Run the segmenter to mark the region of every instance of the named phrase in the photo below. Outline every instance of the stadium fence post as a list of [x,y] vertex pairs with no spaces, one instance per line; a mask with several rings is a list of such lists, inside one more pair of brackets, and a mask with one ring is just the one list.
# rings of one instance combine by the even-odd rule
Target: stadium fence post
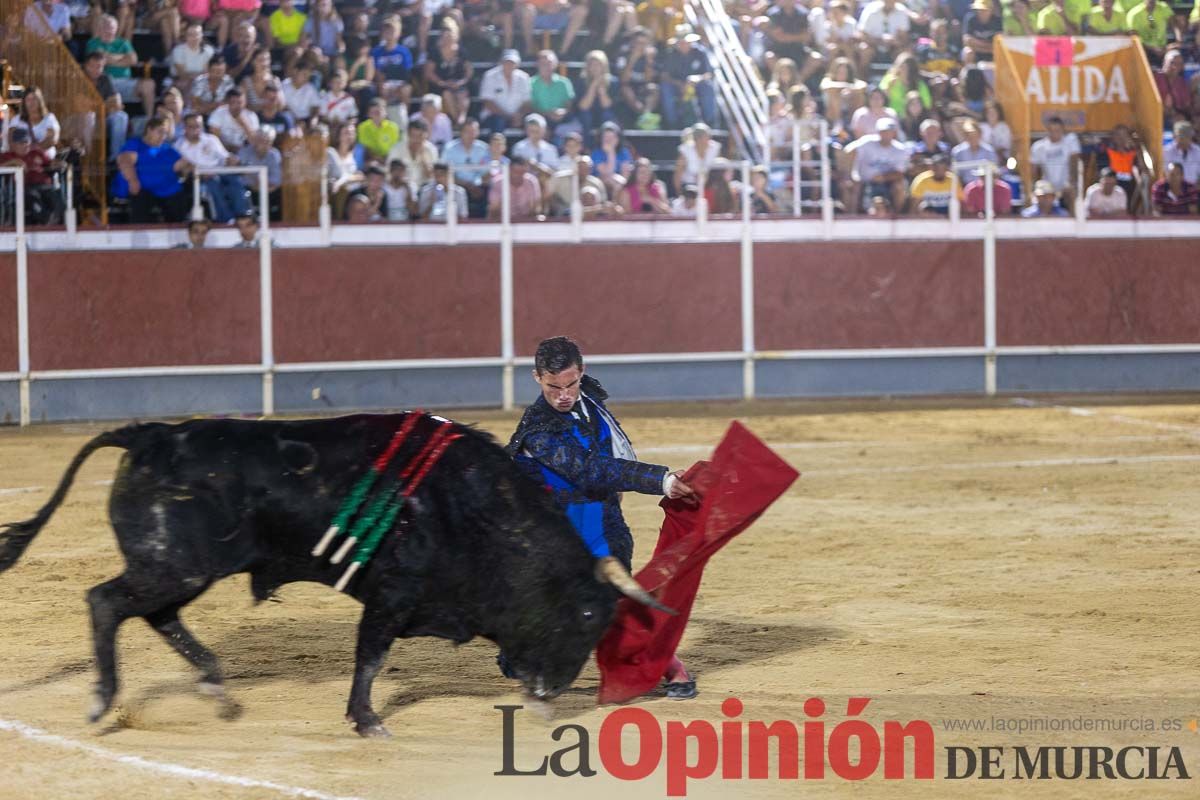
[[260,302],[262,366],[262,403],[264,416],[272,416],[275,412],[274,392],[273,313],[272,246],[270,229],[269,196],[268,179],[266,166],[255,167],[257,173],[260,214],[259,254],[260,258]]
[[705,194],[705,189],[709,170],[706,163],[698,176],[699,182],[697,187],[696,218],[697,226],[702,232],[706,225],[708,220],[708,206]]
[[741,305],[743,368],[743,400],[753,400],[755,395],[754,293],[753,229],[752,222],[751,162],[747,160],[742,162],[742,225],[740,269],[741,273]]
[[29,301],[28,282],[28,259],[25,224],[25,177],[23,168],[7,168],[14,177],[15,207],[15,246],[17,281],[18,327],[19,410],[19,422],[21,426],[31,425]]
[[792,174],[793,196],[793,217],[798,218],[802,215],[802,198],[803,194],[801,172],[801,146],[798,120],[793,119],[792,134]]
[[445,218],[447,244],[452,246],[457,243],[457,206],[455,172],[453,164],[447,164],[447,176]]
[[191,214],[192,221],[199,221],[204,219],[204,214],[201,199],[200,170],[192,169],[193,187],[193,202]]
[[996,381],[996,258],[995,247],[996,239],[993,182],[995,178],[995,165],[989,160],[985,165],[985,207],[984,244],[985,362],[985,391],[988,396],[994,396],[997,390]]
[[828,240],[833,238],[834,209],[831,188],[831,168],[828,143],[829,131],[828,120],[822,119],[820,129],[820,159],[821,181],[821,206],[824,229],[824,238]]
[[502,385],[502,408],[507,411],[512,409],[514,404],[513,291],[513,240],[511,212],[510,164],[504,163],[502,167],[501,220],[500,240],[501,326],[501,341],[503,366]]
[[1084,180],[1082,164],[1080,164],[1076,175],[1076,187],[1073,210],[1077,228],[1077,235],[1082,234],[1082,229],[1086,223],[1087,216],[1084,201]]
[[65,175],[66,183],[66,207],[64,213],[64,222],[68,240],[73,246],[76,242],[77,228],[77,215],[74,203],[73,180],[73,166],[68,163]]
[[318,216],[320,229],[320,241],[323,246],[330,246],[332,238],[332,219],[328,191],[328,165],[327,160],[322,160],[320,183],[320,204]]
[[[959,197],[960,183],[956,172],[952,170],[947,174],[949,174],[951,185],[951,193],[949,203],[949,219],[952,226],[956,227],[961,218],[961,205]],[[953,227],[951,233],[953,236]]]
[[583,210],[580,192],[581,188],[577,168],[571,175],[571,196],[570,213],[571,235],[572,241],[578,243],[582,241],[583,235]]

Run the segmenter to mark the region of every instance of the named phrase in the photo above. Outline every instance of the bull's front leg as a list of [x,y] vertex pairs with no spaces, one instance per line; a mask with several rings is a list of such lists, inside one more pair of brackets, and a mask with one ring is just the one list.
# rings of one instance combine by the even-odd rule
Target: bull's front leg
[[355,672],[347,710],[347,720],[353,723],[358,734],[365,737],[386,737],[390,734],[372,707],[370,698],[373,681],[382,667],[394,638],[394,615],[382,609],[368,606],[364,610],[359,626],[357,639]]

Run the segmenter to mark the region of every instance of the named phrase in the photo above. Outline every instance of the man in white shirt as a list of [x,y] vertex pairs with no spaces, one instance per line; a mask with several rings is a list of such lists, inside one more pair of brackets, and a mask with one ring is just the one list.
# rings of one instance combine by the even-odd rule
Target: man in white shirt
[[559,154],[557,148],[545,140],[546,120],[541,114],[531,113],[525,117],[525,129],[527,137],[514,144],[512,153],[523,157],[532,163],[540,164],[549,170],[553,170],[557,163]]
[[226,103],[215,109],[208,119],[209,131],[217,136],[229,151],[235,152],[245,145],[259,128],[259,117],[247,108],[243,91],[235,88],[226,93]]
[[865,136],[846,147],[845,152],[854,156],[851,182],[847,187],[847,195],[850,200],[847,210],[852,213],[860,213],[864,189],[868,198],[882,197],[888,201],[893,214],[898,214],[904,208],[906,189],[905,170],[908,164],[909,156],[907,147],[897,140],[898,128],[896,121],[888,117],[879,119],[876,125],[877,134]]
[[1073,207],[1075,197],[1074,190],[1074,176],[1081,150],[1079,141],[1075,134],[1066,134],[1064,121],[1060,117],[1054,116],[1046,120],[1047,136],[1032,144],[1030,159],[1035,168],[1034,180],[1047,180],[1061,198],[1063,207],[1069,209]]
[[502,132],[509,126],[520,126],[522,116],[528,111],[531,100],[531,89],[530,76],[518,68],[521,56],[514,50],[505,50],[501,57],[501,63],[486,72],[480,85],[479,95],[484,107],[481,126],[487,134]]
[[858,21],[859,43],[863,63],[870,63],[877,53],[889,61],[901,50],[907,47],[912,20],[906,7],[893,0],[874,0],[864,6]]
[[311,81],[312,70],[302,58],[294,68],[292,76],[284,80],[282,86],[282,92],[286,106],[298,122],[308,120],[317,115],[320,105],[320,92]]
[[1183,168],[1185,182],[1195,185],[1200,182],[1200,146],[1195,143],[1195,132],[1192,123],[1185,121],[1179,121],[1174,124],[1174,141],[1163,148],[1163,164],[1179,163]]
[[1116,173],[1110,168],[1105,167],[1100,173],[1099,181],[1088,188],[1085,197],[1085,204],[1089,218],[1125,215],[1127,211],[1127,196],[1123,188],[1117,184]]
[[39,0],[29,6],[24,18],[25,29],[39,38],[51,40],[58,36],[65,42],[69,42],[72,36],[71,19],[70,12],[66,5],[52,0]]
[[[237,159],[229,153],[218,137],[203,130],[203,117],[198,113],[190,113],[185,118],[185,135],[175,142],[175,149],[189,162],[197,168],[219,167],[237,163]],[[230,222],[247,211],[245,186],[236,174],[200,176],[201,184],[212,200],[214,208],[214,221],[222,223]]]

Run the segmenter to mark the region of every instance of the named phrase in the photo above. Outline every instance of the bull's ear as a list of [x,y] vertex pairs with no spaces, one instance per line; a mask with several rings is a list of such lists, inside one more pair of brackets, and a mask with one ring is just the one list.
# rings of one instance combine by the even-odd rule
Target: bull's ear
[[307,475],[314,471],[318,464],[318,454],[315,448],[308,443],[294,440],[280,439],[277,443],[278,450],[283,461],[288,470],[299,475]]

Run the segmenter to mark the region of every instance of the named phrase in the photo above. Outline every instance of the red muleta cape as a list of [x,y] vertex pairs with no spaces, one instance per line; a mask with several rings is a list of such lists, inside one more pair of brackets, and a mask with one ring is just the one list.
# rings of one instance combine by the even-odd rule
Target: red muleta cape
[[666,605],[680,612],[673,617],[625,598],[619,603],[614,621],[595,651],[601,675],[598,704],[623,702],[651,691],[658,685],[683,635],[701,580],[703,568],[713,554],[752,523],[800,476],[796,471],[736,420],[731,424],[710,460],[695,463],[683,477],[701,498],[698,505],[664,499],[660,504],[666,515],[653,557],[635,578]]

